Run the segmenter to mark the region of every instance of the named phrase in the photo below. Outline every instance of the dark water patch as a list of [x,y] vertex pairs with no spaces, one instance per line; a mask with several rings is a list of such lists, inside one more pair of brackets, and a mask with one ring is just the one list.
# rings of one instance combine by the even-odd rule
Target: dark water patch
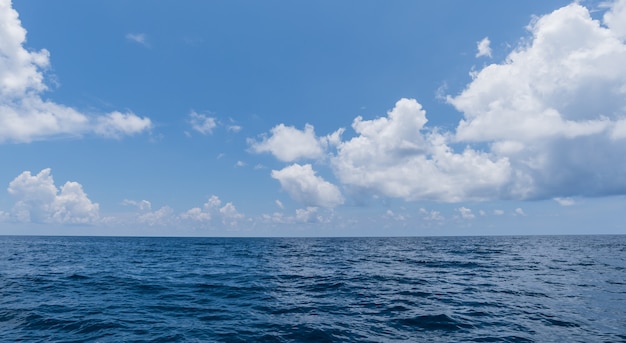
[[414,317],[395,319],[391,321],[406,327],[409,327],[416,330],[426,330],[455,331],[457,330],[471,328],[472,325],[454,319],[445,314],[438,314],[436,315],[422,315]]

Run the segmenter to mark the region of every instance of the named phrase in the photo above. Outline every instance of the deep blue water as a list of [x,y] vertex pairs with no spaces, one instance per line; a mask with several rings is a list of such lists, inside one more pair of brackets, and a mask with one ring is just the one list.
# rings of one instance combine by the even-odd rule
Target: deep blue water
[[0,237],[0,341],[105,342],[137,341],[188,342],[350,342],[452,341],[473,342],[626,342],[626,236],[532,236],[524,237],[353,238],[272,238],[262,239],[192,238],[14,237]]

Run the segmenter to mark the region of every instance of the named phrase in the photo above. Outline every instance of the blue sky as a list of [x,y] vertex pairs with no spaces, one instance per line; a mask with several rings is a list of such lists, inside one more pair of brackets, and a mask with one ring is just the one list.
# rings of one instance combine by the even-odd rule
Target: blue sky
[[0,1],[0,164],[0,234],[160,235],[227,236],[345,236],[626,233],[622,218],[626,203],[626,1],[461,2],[457,1],[326,1],[304,2],[282,1],[66,1],[60,4],[42,0]]

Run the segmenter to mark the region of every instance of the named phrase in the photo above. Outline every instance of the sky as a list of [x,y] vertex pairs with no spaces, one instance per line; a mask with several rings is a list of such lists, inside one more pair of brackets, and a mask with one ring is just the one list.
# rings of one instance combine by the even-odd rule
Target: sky
[[382,1],[363,0],[298,2],[281,0],[257,1],[162,1],[0,0],[0,186],[0,234],[178,236],[393,236],[559,234],[626,234],[626,11],[626,0],[606,1]]

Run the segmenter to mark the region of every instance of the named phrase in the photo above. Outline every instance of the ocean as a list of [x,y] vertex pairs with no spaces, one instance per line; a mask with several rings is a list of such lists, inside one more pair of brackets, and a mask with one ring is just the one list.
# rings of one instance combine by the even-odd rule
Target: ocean
[[0,236],[0,342],[51,342],[485,342],[626,342],[626,235],[613,236],[418,237],[404,238],[185,238],[51,237]]

